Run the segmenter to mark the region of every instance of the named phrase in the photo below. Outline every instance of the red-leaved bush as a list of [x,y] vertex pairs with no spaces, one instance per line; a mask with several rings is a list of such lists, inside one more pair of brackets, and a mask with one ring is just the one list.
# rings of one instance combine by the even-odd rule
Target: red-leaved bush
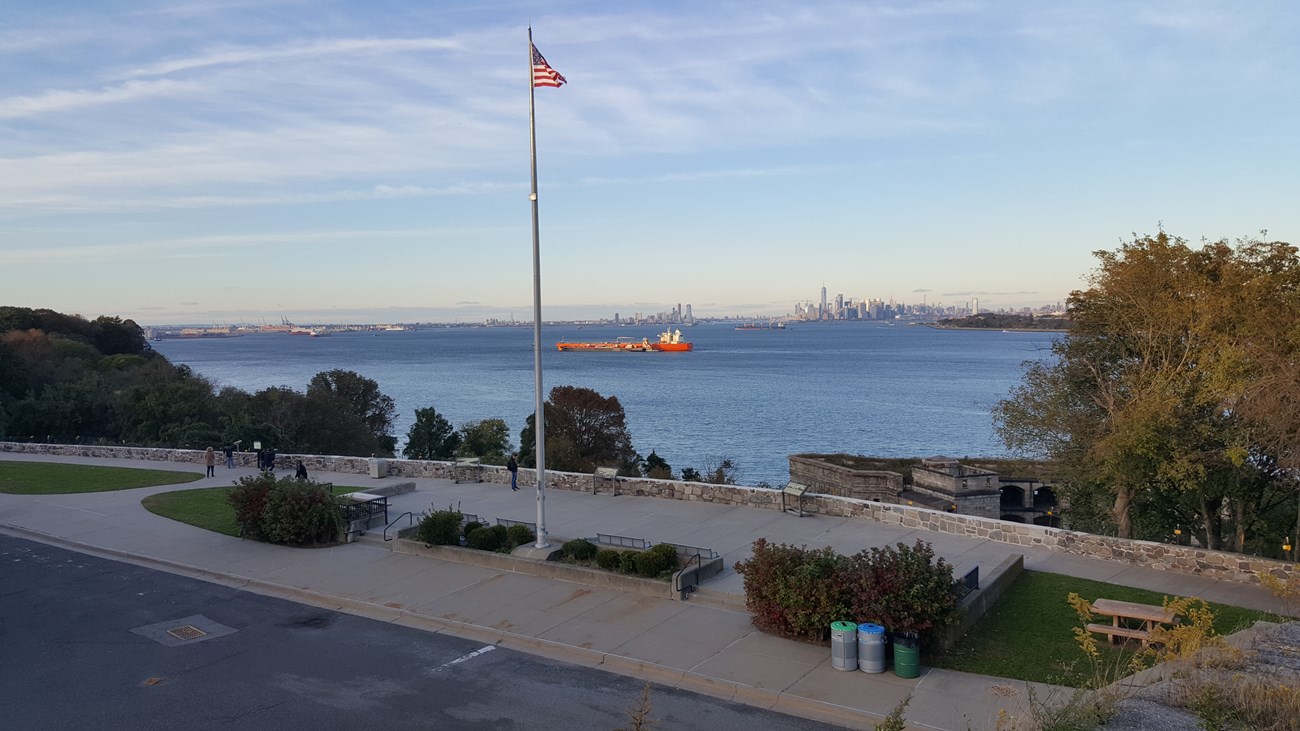
[[735,570],[744,577],[747,609],[752,613],[754,624],[764,631],[787,637],[818,641],[828,638],[830,623],[847,616],[846,593],[842,584],[845,574],[846,560],[830,548],[812,549],[783,544],[771,544],[763,537],[754,543],[751,558],[735,563]]
[[910,547],[905,544],[866,550],[847,558],[828,547],[820,549],[768,543],[765,538],[754,542],[751,558],[736,563],[735,568],[744,578],[747,607],[759,629],[782,636],[813,641],[827,641],[831,623],[838,620],[879,623],[891,631],[914,630],[927,633],[958,619],[960,612],[957,586],[952,577],[952,567],[942,559],[935,559],[931,546],[921,541]]

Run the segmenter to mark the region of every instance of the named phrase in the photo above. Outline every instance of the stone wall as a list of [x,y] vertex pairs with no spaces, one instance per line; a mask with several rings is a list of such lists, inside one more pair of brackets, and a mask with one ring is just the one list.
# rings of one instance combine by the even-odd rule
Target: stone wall
[[887,471],[858,470],[829,463],[825,461],[794,455],[788,458],[791,481],[808,485],[809,492],[865,500],[881,500],[895,502],[903,489],[903,474]]
[[[1285,581],[1300,568],[1289,562],[1190,547],[1131,540],[848,497],[812,493],[805,498],[805,511],[831,516],[871,520],[882,523],[1028,547],[1253,585],[1265,572]],[[780,508],[779,492],[773,489],[638,478],[619,478],[619,493],[651,497],[773,509]],[[118,447],[29,444],[0,442],[0,452],[145,460],[202,464],[203,451]],[[285,454],[277,457],[277,467],[288,469],[300,457],[310,470],[368,474],[370,461],[365,458]],[[451,463],[385,459],[385,476],[451,479]],[[593,488],[591,475],[549,471],[547,477],[548,488],[587,492]],[[508,483],[509,475],[503,467],[484,466],[483,479],[488,482]],[[535,484],[535,471],[520,468],[520,483]],[[253,466],[254,454],[240,453],[241,465]]]

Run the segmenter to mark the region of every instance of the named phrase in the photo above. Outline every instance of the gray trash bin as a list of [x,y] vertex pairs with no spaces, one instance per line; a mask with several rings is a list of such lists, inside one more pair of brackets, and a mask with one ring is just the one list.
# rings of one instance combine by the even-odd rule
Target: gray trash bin
[[858,669],[857,650],[857,624],[849,621],[838,621],[831,624],[831,633],[832,667],[837,670],[852,671]]
[[387,477],[387,467],[386,460],[381,458],[370,458],[368,461],[369,473],[371,478],[380,478]]
[[885,648],[886,638],[884,626],[872,623],[863,623],[858,625],[857,635],[858,647],[858,668],[864,672],[873,673],[884,673],[886,662]]

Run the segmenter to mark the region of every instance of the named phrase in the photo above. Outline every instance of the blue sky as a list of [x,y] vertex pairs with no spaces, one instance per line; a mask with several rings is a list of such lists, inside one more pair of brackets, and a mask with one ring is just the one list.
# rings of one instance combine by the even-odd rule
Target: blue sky
[[0,2],[0,303],[134,318],[143,323],[451,321],[531,317],[527,25],[539,49],[570,84],[537,92],[544,318],[551,319],[662,311],[689,301],[698,315],[787,313],[826,286],[832,295],[957,305],[977,296],[983,309],[1062,301],[1094,264],[1092,252],[1158,228],[1193,241],[1256,235],[1300,243],[1300,21],[1294,2],[612,2],[216,1]]

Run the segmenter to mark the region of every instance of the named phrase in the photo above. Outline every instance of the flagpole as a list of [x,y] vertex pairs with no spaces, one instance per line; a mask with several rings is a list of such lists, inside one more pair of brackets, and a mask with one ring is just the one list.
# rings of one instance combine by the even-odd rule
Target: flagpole
[[533,66],[534,49],[530,25],[528,31],[529,120],[530,134],[531,186],[530,194],[532,223],[533,287],[534,311],[535,430],[537,527],[535,548],[544,549],[549,547],[545,522],[545,460],[544,411],[541,340],[541,290],[538,198],[535,120],[535,84]]

